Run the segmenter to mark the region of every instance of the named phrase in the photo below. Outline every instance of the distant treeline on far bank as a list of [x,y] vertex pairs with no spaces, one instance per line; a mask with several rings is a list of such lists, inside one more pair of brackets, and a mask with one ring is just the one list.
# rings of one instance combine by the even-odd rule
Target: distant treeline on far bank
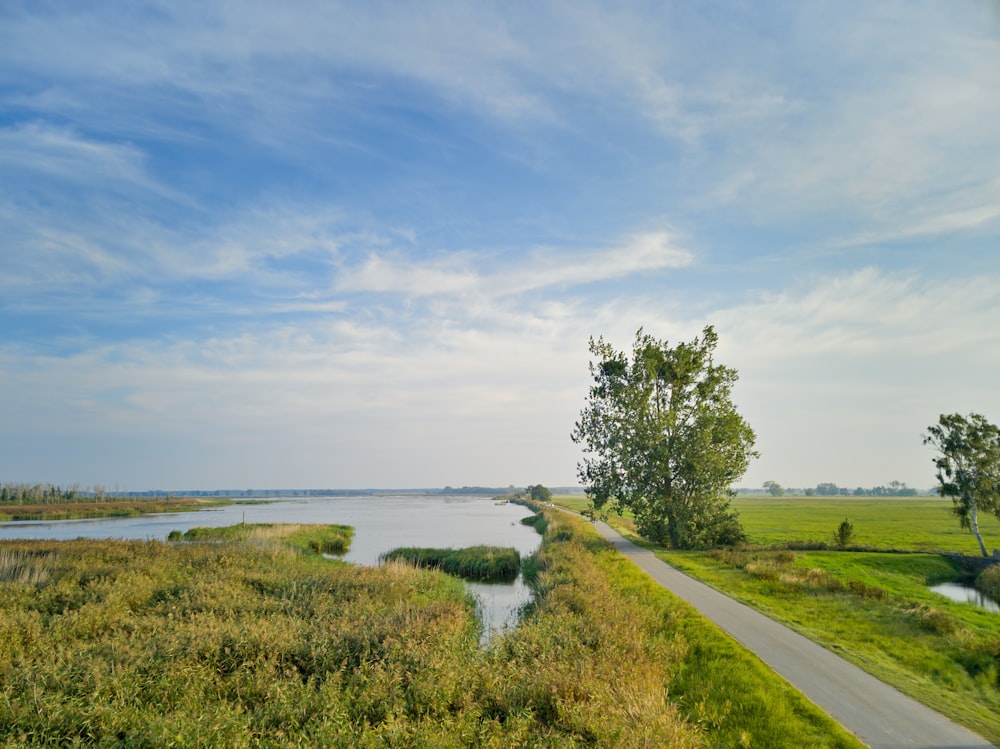
[[[0,504],[48,504],[104,502],[117,499],[161,499],[174,497],[242,499],[280,497],[355,496],[407,495],[461,495],[502,496],[525,493],[528,489],[511,485],[502,487],[471,486],[435,488],[384,489],[226,489],[156,490],[133,491],[99,485],[84,487],[76,484],[65,487],[47,483],[0,482]],[[582,487],[553,487],[552,492],[560,494],[582,494]]]
[[786,488],[774,481],[765,481],[760,489],[741,488],[736,491],[742,495],[765,494],[773,496],[840,496],[903,497],[933,494],[937,494],[936,489],[920,490],[907,486],[905,482],[892,481],[885,485],[881,485],[869,488],[859,487],[852,489],[841,487],[834,483],[821,483],[813,488]]

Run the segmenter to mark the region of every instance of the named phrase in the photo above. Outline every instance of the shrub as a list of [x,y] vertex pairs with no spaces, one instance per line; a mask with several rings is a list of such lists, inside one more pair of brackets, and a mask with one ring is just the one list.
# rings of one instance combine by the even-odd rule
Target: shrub
[[907,613],[911,615],[923,629],[938,635],[949,635],[956,632],[959,624],[955,617],[945,611],[925,604],[919,604],[909,609]]
[[875,600],[889,600],[889,594],[886,590],[877,586],[871,585],[858,580],[852,580],[847,584],[850,591],[862,597]]
[[975,587],[985,595],[999,602],[1000,602],[1000,564],[994,564],[981,572],[977,577],[975,583]]
[[846,517],[834,533],[834,540],[838,548],[845,549],[852,540],[854,535],[854,527]]

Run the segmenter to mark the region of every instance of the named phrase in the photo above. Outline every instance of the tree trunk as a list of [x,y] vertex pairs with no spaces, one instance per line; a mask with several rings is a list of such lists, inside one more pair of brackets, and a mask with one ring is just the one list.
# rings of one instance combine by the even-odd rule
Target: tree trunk
[[978,523],[977,506],[974,497],[970,503],[971,510],[970,515],[970,524],[973,531],[979,544],[983,557],[989,557],[986,546],[980,534]]

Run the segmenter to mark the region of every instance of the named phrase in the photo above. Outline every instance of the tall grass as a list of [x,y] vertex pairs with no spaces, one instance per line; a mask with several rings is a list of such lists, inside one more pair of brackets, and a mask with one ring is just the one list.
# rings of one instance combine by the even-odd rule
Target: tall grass
[[398,561],[429,569],[435,569],[470,580],[483,581],[512,581],[517,577],[521,566],[520,553],[514,548],[481,545],[459,549],[446,549],[419,547],[402,547],[391,550],[380,556],[380,561]]
[[228,526],[212,527],[194,527],[184,532],[172,531],[168,536],[169,541],[230,541],[239,540],[259,543],[276,542],[286,543],[298,548],[320,554],[342,555],[348,551],[353,534],[352,526],[332,524],[249,524],[243,523]]
[[457,578],[399,563],[364,569],[302,553],[286,544],[243,539],[227,543],[178,544],[134,541],[0,542],[9,559],[45,559],[52,569],[48,580],[0,582],[0,744],[5,746],[350,747],[618,747],[859,746],[736,645],[650,581],[582,524],[556,517],[537,557],[537,604],[520,626],[480,648],[473,601]]
[[1000,564],[995,564],[981,571],[976,579],[976,587],[979,591],[1000,603]]
[[56,555],[52,552],[34,553],[30,551],[18,550],[0,549],[0,583],[10,583],[27,586],[41,586],[48,582],[53,573]]

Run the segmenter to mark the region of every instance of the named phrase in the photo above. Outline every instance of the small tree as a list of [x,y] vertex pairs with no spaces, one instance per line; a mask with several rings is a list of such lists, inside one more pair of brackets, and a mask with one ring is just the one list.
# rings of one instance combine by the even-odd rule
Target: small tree
[[854,533],[854,527],[846,517],[838,527],[834,534],[834,539],[838,548],[843,549],[847,547],[853,539]]
[[571,438],[584,446],[585,458],[577,468],[597,510],[609,502],[618,510],[631,509],[641,533],[652,540],[678,548],[734,544],[746,539],[736,515],[729,507],[732,483],[742,476],[755,455],[755,433],[737,411],[730,397],[737,371],[713,362],[718,336],[710,325],[698,339],[671,347],[638,330],[631,355],[617,351],[602,338],[590,341],[592,388]]
[[785,492],[784,488],[779,484],[771,479],[763,483],[763,487],[771,496],[778,497],[783,496]]
[[967,418],[957,413],[940,415],[938,424],[929,427],[923,443],[933,445],[941,454],[934,459],[939,495],[952,497],[954,513],[958,516],[961,527],[973,531],[984,557],[989,555],[979,530],[978,511],[992,512],[1000,519],[1000,428],[990,423],[980,414],[972,413]]
[[546,486],[539,484],[537,485],[531,485],[526,488],[533,501],[547,503],[551,501],[552,493]]

